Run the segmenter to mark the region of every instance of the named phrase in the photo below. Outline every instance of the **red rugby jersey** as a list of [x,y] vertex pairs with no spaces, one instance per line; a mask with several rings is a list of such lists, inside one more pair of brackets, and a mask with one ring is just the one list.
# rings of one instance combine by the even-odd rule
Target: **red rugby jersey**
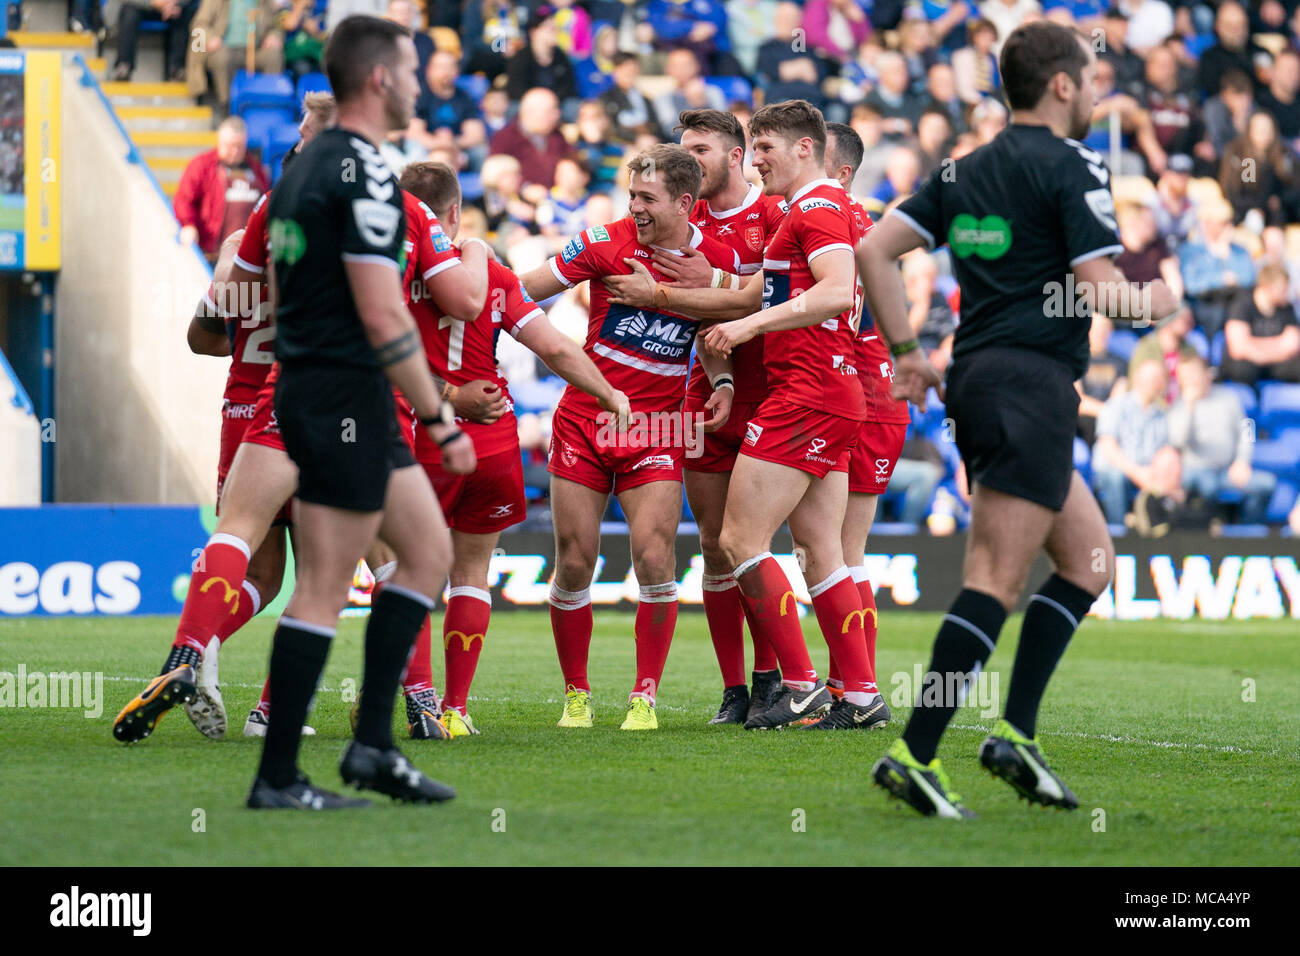
[[[472,438],[478,459],[518,449],[517,425],[506,379],[501,374],[496,359],[496,340],[502,330],[515,337],[530,322],[544,314],[527,293],[517,275],[504,265],[490,259],[488,266],[488,292],[484,308],[473,321],[463,322],[445,317],[435,318],[425,309],[417,319],[430,367],[434,374],[457,386],[478,379],[492,381],[500,387],[507,399],[507,412],[493,424],[479,424],[460,420],[461,428]],[[421,463],[441,463],[441,450],[422,428],[416,432],[416,455]]]
[[[853,306],[838,315],[811,327],[765,333],[764,353],[770,393],[792,404],[859,421],[866,420],[866,405],[857,367]],[[822,178],[808,183],[791,198],[786,215],[764,252],[763,308],[786,301],[810,289],[815,283],[809,262],[831,250],[853,251],[858,231],[850,206],[851,199],[836,180]]]
[[[668,312],[610,304],[610,294],[601,281],[590,282],[589,330],[583,348],[611,385],[627,394],[633,412],[679,411],[685,391],[691,347],[699,322],[695,319]],[[638,258],[659,282],[665,278],[651,262],[652,249],[637,242],[635,224],[630,217],[603,226],[593,227],[573,237],[550,263],[553,274],[568,288],[586,280],[599,280],[602,276],[632,274],[623,258]],[[705,235],[692,223],[690,245],[703,253],[710,264],[734,273],[741,267],[736,251]],[[601,411],[594,398],[569,385],[557,407],[579,418],[594,418]]]
[[[263,277],[257,284],[256,302],[243,302],[244,294],[223,297],[228,301],[216,303],[241,314],[225,320],[232,345],[231,362],[224,394],[226,401],[232,404],[254,403],[274,359],[275,331],[269,308],[269,288],[265,277],[268,254],[267,217],[269,191],[257,201],[249,217],[234,262],[248,272]],[[207,299],[212,307],[214,289],[210,288]]]
[[[887,345],[879,333],[869,312],[865,307],[862,282],[859,277],[856,281],[855,302],[856,362],[867,405],[867,422],[891,424],[908,423],[910,419],[907,402],[892,398],[893,364]],[[858,242],[869,232],[873,224],[867,211],[854,199],[850,199],[850,208],[854,218]]]

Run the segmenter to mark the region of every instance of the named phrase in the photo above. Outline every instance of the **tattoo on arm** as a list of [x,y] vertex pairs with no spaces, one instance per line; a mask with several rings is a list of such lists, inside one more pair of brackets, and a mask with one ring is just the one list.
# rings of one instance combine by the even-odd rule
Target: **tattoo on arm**
[[412,329],[398,337],[382,345],[375,348],[375,354],[381,366],[386,366],[397,363],[418,352],[422,347],[420,338],[416,330]]

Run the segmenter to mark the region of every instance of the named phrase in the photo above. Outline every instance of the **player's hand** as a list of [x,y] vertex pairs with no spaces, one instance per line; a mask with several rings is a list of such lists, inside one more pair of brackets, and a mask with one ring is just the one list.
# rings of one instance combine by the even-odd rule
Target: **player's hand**
[[[463,475],[472,473],[476,469],[477,461],[472,440],[464,433],[456,429],[457,437],[442,448],[442,460],[444,469],[450,473]],[[430,428],[430,432],[436,440],[445,439],[455,426],[438,425]]]
[[706,288],[711,286],[714,268],[703,253],[687,245],[680,256],[658,250],[653,251],[652,259],[657,269],[669,280],[686,288]]
[[629,398],[621,391],[613,388],[609,395],[598,399],[598,403],[603,410],[616,417],[618,432],[623,435],[627,430],[631,412]]
[[743,319],[717,323],[709,327],[704,334],[704,345],[709,354],[719,357],[729,357],[734,348],[754,338],[756,331],[753,321],[754,315]]
[[891,392],[893,398],[897,400],[906,400],[917,406],[920,411],[925,412],[928,389],[934,388],[942,402],[944,394],[941,374],[931,363],[922,349],[917,348],[895,359],[895,370]]
[[456,386],[450,400],[458,417],[480,424],[491,424],[500,419],[509,408],[504,392],[495,383],[485,380],[474,380],[463,385]]
[[713,413],[711,418],[704,422],[704,432],[714,432],[723,427],[729,419],[734,398],[734,391],[732,387],[725,386],[714,390],[705,405],[705,411]]
[[656,280],[646,267],[636,259],[624,258],[623,262],[633,269],[633,274],[609,276],[602,279],[611,296],[610,303],[639,308],[647,308],[653,305],[653,296]]

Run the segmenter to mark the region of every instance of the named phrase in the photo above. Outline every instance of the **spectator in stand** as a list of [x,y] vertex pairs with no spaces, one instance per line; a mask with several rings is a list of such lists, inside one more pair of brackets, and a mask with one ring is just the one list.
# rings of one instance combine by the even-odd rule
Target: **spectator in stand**
[[559,129],[561,116],[559,100],[551,89],[537,88],[525,93],[521,100],[517,117],[490,140],[490,152],[508,154],[519,160],[524,184],[538,184],[543,193],[554,185],[555,166],[560,158],[571,153],[571,147]]
[[592,174],[591,187],[592,192],[608,192],[615,188],[619,172],[625,153],[624,147],[611,140],[609,119],[600,101],[590,100],[582,102],[578,112],[577,123],[578,137],[574,145],[575,150],[582,156]]
[[1262,236],[1262,253],[1256,264],[1260,269],[1266,264],[1275,264],[1281,267],[1288,275],[1292,297],[1292,305],[1297,304],[1296,290],[1300,289],[1300,258],[1288,256],[1286,233],[1281,226],[1269,226],[1264,229]]
[[778,0],[726,0],[726,10],[731,50],[741,66],[743,75],[753,77],[757,68],[759,47],[772,35]]
[[1159,145],[1151,119],[1136,98],[1116,88],[1115,68],[1110,60],[1098,58],[1096,70],[1095,89],[1097,101],[1093,111],[1090,132],[1083,140],[1086,145],[1104,155],[1109,154],[1111,139],[1111,126],[1117,117],[1122,132],[1120,167],[1111,172],[1128,175],[1143,175],[1148,167],[1158,175],[1165,167],[1168,158]]
[[1222,88],[1222,81],[1228,73],[1240,72],[1250,79],[1253,93],[1256,57],[1267,58],[1267,53],[1251,39],[1248,16],[1245,9],[1233,0],[1225,0],[1218,8],[1214,22],[1215,44],[1203,51],[1199,59],[1197,86],[1204,96],[1212,96]]
[[908,71],[912,91],[920,93],[924,92],[929,68],[940,61],[940,53],[936,47],[929,24],[919,16],[909,17],[905,16],[900,24],[898,32],[898,51],[904,58]]
[[281,10],[279,25],[284,35],[284,56],[287,69],[296,79],[307,73],[321,71],[323,48],[325,37],[325,26],[323,20],[314,15],[315,0],[291,0],[288,6]]
[[1198,219],[1196,206],[1187,194],[1193,167],[1192,158],[1184,154],[1170,155],[1165,172],[1157,180],[1155,193],[1151,197],[1148,204],[1154,215],[1158,233],[1172,251],[1177,252],[1196,230]]
[[245,68],[251,14],[256,68],[259,72],[279,73],[284,71],[283,34],[279,27],[279,13],[274,0],[202,0],[191,24],[192,32],[205,38],[205,43],[191,43],[187,57],[186,74],[189,93],[196,98],[206,95],[209,90],[208,75],[211,71],[212,91],[220,107],[225,110],[229,106],[231,81],[234,73]]
[[903,256],[901,263],[902,279],[910,326],[927,353],[951,351],[951,341],[956,329],[956,318],[947,300],[936,288],[937,268],[933,255],[923,249],[917,249]]
[[430,159],[441,162],[445,162],[454,169],[459,169],[459,159],[450,159],[442,155],[434,156],[434,150],[441,150],[448,144],[438,141],[432,149],[427,148],[412,138],[403,130],[395,130],[389,132],[379,146],[379,152],[395,175],[399,177],[409,163]]
[[904,10],[904,20],[914,16],[926,21],[935,47],[951,54],[968,37],[964,28],[972,13],[972,6],[963,0],[925,0],[923,2]]
[[926,94],[928,101],[927,108],[938,107],[947,113],[953,132],[962,132],[966,130],[966,106],[957,93],[955,77],[951,65],[946,63],[937,63],[931,67],[927,73]]
[[411,31],[418,58],[417,77],[420,81],[422,92],[427,91],[426,79],[429,62],[435,50],[435,44],[431,37],[421,26],[423,15],[422,11],[416,8],[412,0],[389,0],[383,19],[389,20]]
[[1276,476],[1270,472],[1252,469],[1253,436],[1238,396],[1230,387],[1212,385],[1210,368],[1198,354],[1180,359],[1177,370],[1180,398],[1167,412],[1168,441],[1181,455],[1182,485],[1189,497],[1196,494],[1213,506],[1222,491],[1231,488],[1244,493],[1239,518],[1242,523],[1261,523],[1265,521],[1268,505],[1276,485]]
[[1277,123],[1279,135],[1295,149],[1300,145],[1300,53],[1293,49],[1283,49],[1275,59],[1269,85],[1258,92],[1256,101],[1260,108],[1271,114]]
[[1002,43],[1012,30],[1033,18],[1041,15],[1041,7],[1038,0],[985,0],[978,5],[978,12],[980,17],[991,22],[996,29],[998,38],[995,42],[993,53],[1000,56]]
[[462,17],[460,32],[465,56],[464,73],[484,73],[492,81],[506,71],[507,61],[527,46],[525,28],[528,21],[519,17],[523,7],[517,8],[513,0],[467,0]]
[[1259,232],[1265,224],[1282,226],[1287,220],[1287,208],[1291,203],[1295,180],[1294,162],[1278,137],[1275,121],[1268,112],[1261,110],[1254,113],[1248,121],[1246,133],[1229,143],[1220,165],[1219,182],[1225,197],[1232,205],[1235,219],[1242,222],[1252,210],[1259,210],[1264,219],[1257,224]]
[[185,79],[191,24],[200,5],[197,0],[123,0],[118,17],[118,35],[116,60],[112,75],[113,81],[129,81],[136,65],[139,25],[143,20],[163,22],[166,26],[164,44],[164,75],[167,80],[180,81]]
[[1106,61],[1112,67],[1114,77],[1113,86],[1116,91],[1137,98],[1142,95],[1144,66],[1142,58],[1129,47],[1127,36],[1129,23],[1118,7],[1112,7],[1104,14],[1100,25],[1103,48],[1097,51],[1097,59]]
[[1293,306],[1289,279],[1286,270],[1280,265],[1270,263],[1261,266],[1254,290],[1240,290],[1230,304],[1225,329],[1225,352],[1221,365],[1221,373],[1224,378],[1254,386],[1260,379],[1300,382],[1300,326]]
[[210,261],[214,261],[223,238],[244,227],[255,203],[269,187],[269,178],[261,164],[247,155],[247,132],[243,119],[229,116],[217,129],[217,146],[197,155],[184,168],[173,202],[174,212],[181,226],[180,238],[183,243],[195,243]]
[[988,97],[974,107],[971,113],[970,123],[971,129],[976,135],[979,145],[986,145],[991,142],[1006,128],[1009,120],[1007,109],[998,98]]
[[772,103],[793,99],[805,99],[821,108],[827,104],[821,86],[825,77],[823,65],[809,49],[802,31],[802,10],[797,4],[789,2],[778,3],[774,21],[772,37],[759,48],[756,71],[757,85],[765,92],[766,102]]
[[989,20],[975,19],[968,22],[970,44],[952,53],[952,66],[958,95],[967,104],[977,104],[986,97],[996,95],[1001,87],[997,58],[992,51],[998,37],[996,27]]
[[874,219],[879,219],[884,213],[886,207],[895,200],[912,194],[919,184],[921,167],[919,158],[915,150],[908,146],[901,146],[889,152],[884,178],[864,204]]
[[568,239],[586,228],[586,206],[589,195],[590,172],[584,160],[578,155],[562,157],[556,168],[556,182],[545,200],[537,206],[536,219],[542,233],[551,243],[551,255],[558,254]]
[[572,59],[585,58],[592,55],[594,44],[592,21],[587,11],[575,4],[574,0],[550,0],[551,5],[555,8],[556,43],[562,51]]
[[613,85],[600,96],[600,100],[610,120],[614,135],[627,144],[633,142],[639,134],[649,133],[658,140],[664,140],[668,138],[661,128],[652,105],[640,91],[637,84],[641,74],[640,61],[638,55],[628,52],[622,52],[614,56]]
[[536,231],[536,207],[521,196],[523,177],[520,161],[504,153],[487,156],[481,171],[481,181],[484,191],[479,203],[485,214],[489,235],[494,237],[508,224],[513,223],[531,233]]
[[890,140],[896,142],[909,139],[914,135],[915,127],[926,104],[924,98],[910,89],[910,79],[904,58],[895,51],[885,51],[878,59],[879,80],[877,86],[866,98],[865,102],[873,107],[882,118],[884,134]]
[[[1205,102],[1203,111],[1206,127],[1206,137],[1210,142],[1214,159],[1220,156],[1231,141],[1244,134],[1249,118],[1256,109],[1253,97],[1251,80],[1246,74],[1234,71],[1224,75],[1219,95]],[[1214,170],[1217,175],[1217,163]]]
[[528,24],[528,44],[508,59],[506,90],[511,99],[522,98],[527,91],[537,88],[549,89],[563,102],[577,97],[576,73],[570,60],[558,45],[554,7],[543,5],[534,10]]
[[936,105],[930,105],[923,112],[918,123],[917,136],[917,146],[920,162],[920,178],[924,180],[937,168],[948,155],[953,135],[952,125],[947,111]]
[[1164,279],[1176,299],[1182,297],[1183,284],[1177,257],[1171,252],[1166,242],[1159,235],[1154,214],[1148,206],[1132,203],[1123,203],[1117,210],[1117,221],[1124,250],[1115,260],[1115,264],[1130,282],[1149,283],[1157,279]]
[[856,0],[806,0],[803,13],[803,26],[806,32],[808,45],[820,55],[841,65],[845,64],[870,33],[870,25],[864,10]]
[[903,498],[899,508],[898,521],[919,526],[925,519],[933,494],[945,475],[944,459],[932,441],[910,428],[889,483],[889,492],[902,493]]
[[878,58],[884,52],[883,39],[880,33],[870,33],[857,48],[852,58],[847,61],[840,73],[840,83],[836,94],[841,101],[851,104],[860,103],[870,92],[878,81]]
[[1199,103],[1193,92],[1180,86],[1177,57],[1168,46],[1160,45],[1150,50],[1145,61],[1145,88],[1140,100],[1141,105],[1149,113],[1157,142],[1167,154],[1190,154],[1195,150],[1201,151],[1205,160],[1212,161],[1216,158],[1212,146],[1202,142],[1205,134]]
[[1179,247],[1179,256],[1186,294],[1191,301],[1197,323],[1210,339],[1222,328],[1226,318],[1227,303],[1239,289],[1252,287],[1255,280],[1254,263],[1248,251],[1233,240],[1233,208],[1225,199],[1215,199],[1202,205],[1198,212],[1201,235],[1199,241],[1188,241]]
[[1153,361],[1161,361],[1166,373],[1166,390],[1164,396],[1166,406],[1178,398],[1178,385],[1175,373],[1179,360],[1198,354],[1186,338],[1195,325],[1190,309],[1184,307],[1174,319],[1142,337],[1130,357],[1128,372],[1129,380],[1133,379],[1141,365]]
[[489,140],[509,124],[510,99],[502,88],[491,88],[484,95],[480,103],[482,118],[485,128],[485,134]]
[[1171,481],[1169,455],[1178,456],[1168,446],[1167,418],[1163,403],[1167,377],[1163,363],[1156,359],[1141,364],[1130,377],[1130,388],[1105,403],[1097,420],[1097,435],[1093,459],[1093,483],[1108,524],[1122,524],[1136,492],[1145,491],[1160,495],[1172,494],[1179,485]]
[[1162,43],[1174,33],[1175,24],[1172,8],[1163,0],[1121,0],[1116,9],[1126,18],[1127,26],[1125,41],[1135,53],[1144,56],[1153,48]]
[[421,145],[427,150],[448,141],[455,142],[462,150],[473,150],[485,147],[487,140],[486,128],[480,118],[478,106],[470,95],[456,85],[459,72],[458,59],[449,52],[437,51],[429,59],[426,74],[427,87],[417,101],[413,115],[407,130],[407,137]]
[[644,7],[645,22],[638,27],[644,41],[646,36],[656,49],[669,51],[684,49],[694,53],[698,63],[708,67],[708,75],[738,75],[741,71],[740,65],[731,54],[731,42],[727,27],[727,13],[721,0],[649,0]]
[[[717,87],[706,84],[700,71],[700,63],[695,52],[686,47],[670,51],[665,61],[665,73],[673,82],[673,88],[665,92],[655,99],[654,106],[660,127],[665,131],[673,131],[681,112],[689,109],[708,108],[724,110],[727,104],[724,95]],[[670,134],[675,140],[676,134]]]
[[1095,443],[1097,420],[1105,403],[1120,393],[1127,385],[1127,364],[1123,358],[1110,350],[1109,344],[1114,327],[1111,318],[1094,312],[1089,332],[1089,364],[1083,376],[1075,385],[1080,397],[1079,414],[1079,434],[1090,447]]
[[852,183],[852,194],[861,197],[870,196],[876,189],[884,177],[889,157],[896,147],[884,140],[883,121],[878,111],[869,104],[862,103],[853,108],[850,125],[864,142],[864,158]]

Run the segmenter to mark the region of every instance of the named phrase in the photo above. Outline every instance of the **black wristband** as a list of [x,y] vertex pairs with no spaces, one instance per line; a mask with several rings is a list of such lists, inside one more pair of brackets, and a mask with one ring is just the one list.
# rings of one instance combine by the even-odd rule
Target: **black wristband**
[[456,429],[445,437],[437,442],[439,446],[444,448],[453,442],[464,436],[464,432],[459,429]]
[[890,346],[890,352],[893,357],[897,358],[920,348],[919,341],[915,338],[910,340]]
[[419,419],[420,423],[427,427],[438,425],[454,426],[455,422],[455,411],[453,406],[447,402],[441,402],[437,414],[433,416],[421,417]]
[[711,387],[715,390],[722,387],[730,386],[733,390],[735,389],[733,376],[724,372],[711,381]]

